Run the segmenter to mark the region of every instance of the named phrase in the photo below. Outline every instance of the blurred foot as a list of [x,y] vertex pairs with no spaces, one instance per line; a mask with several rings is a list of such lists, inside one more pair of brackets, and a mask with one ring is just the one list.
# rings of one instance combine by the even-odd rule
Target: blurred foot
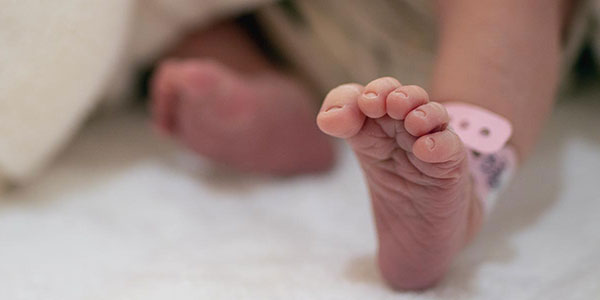
[[251,77],[244,77],[235,73],[223,65],[209,60],[188,59],[179,61],[172,60],[161,63],[152,84],[153,118],[156,126],[174,137],[197,153],[214,161],[239,170],[282,175],[286,175],[327,170],[333,165],[334,159],[333,148],[330,139],[320,132],[314,122],[314,116],[310,95],[296,82],[282,75],[275,73],[266,73]]
[[467,153],[459,137],[447,128],[449,117],[443,105],[430,101],[427,93],[419,86],[403,86],[394,78],[381,78],[370,83],[365,87],[355,84],[343,85],[331,91],[326,98],[317,119],[318,124],[322,131],[333,136],[346,139],[356,154],[364,172],[372,200],[379,239],[379,265],[384,276],[396,289],[418,289],[431,286],[443,276],[453,258],[480,226],[481,210],[479,202],[474,196],[467,163]]

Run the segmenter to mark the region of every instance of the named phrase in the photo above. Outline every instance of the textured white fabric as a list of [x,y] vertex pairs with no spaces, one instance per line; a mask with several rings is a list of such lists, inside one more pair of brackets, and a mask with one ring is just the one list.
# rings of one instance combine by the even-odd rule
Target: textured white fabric
[[336,170],[327,175],[288,179],[251,178],[214,172],[195,159],[151,133],[142,113],[125,113],[96,120],[39,180],[0,201],[0,299],[44,299],[49,300],[94,299],[211,299],[321,299],[336,300],[393,299],[580,300],[598,299],[600,292],[600,192],[598,185],[600,142],[600,104],[598,90],[583,97],[566,101],[559,105],[532,160],[526,162],[507,193],[501,199],[482,233],[454,264],[446,280],[434,289],[420,293],[393,293],[382,284],[374,266],[375,240],[367,194],[358,166],[346,147]]

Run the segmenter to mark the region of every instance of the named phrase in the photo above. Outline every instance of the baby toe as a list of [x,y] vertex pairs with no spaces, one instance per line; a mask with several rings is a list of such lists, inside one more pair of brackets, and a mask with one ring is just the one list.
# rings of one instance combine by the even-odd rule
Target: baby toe
[[403,86],[396,89],[387,95],[386,104],[387,114],[392,118],[398,120],[404,120],[409,112],[420,106],[429,102],[429,95],[423,88],[413,85],[409,85],[407,86]]
[[165,61],[160,64],[151,81],[151,109],[153,122],[157,129],[161,130],[162,132],[172,134],[174,130],[174,113],[177,106],[178,99],[177,95],[178,91],[178,86],[179,76],[181,72],[181,65],[174,61]]
[[420,106],[409,112],[405,119],[405,123],[404,124],[407,131],[412,135],[418,137],[436,130],[441,130],[445,128],[449,121],[449,117],[445,108],[442,104],[435,102],[430,102]]
[[317,124],[323,132],[332,136],[340,138],[348,138],[357,134],[362,127],[365,119],[365,115],[361,111],[357,104],[357,100],[362,93],[363,87],[357,84],[344,84],[330,91],[326,97],[317,118]]
[[380,118],[386,114],[386,100],[389,93],[401,86],[399,81],[391,77],[384,77],[375,80],[366,85],[362,94],[358,99],[358,105],[363,113],[370,118]]
[[425,135],[416,140],[413,146],[413,152],[415,156],[423,162],[432,163],[440,163],[452,161],[457,161],[464,156],[464,146],[460,139],[455,133],[448,129],[445,130]]

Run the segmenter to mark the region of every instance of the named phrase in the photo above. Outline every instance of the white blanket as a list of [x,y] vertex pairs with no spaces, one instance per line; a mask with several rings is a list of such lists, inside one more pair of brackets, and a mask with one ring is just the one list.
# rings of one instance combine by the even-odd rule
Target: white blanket
[[0,187],[2,181],[23,182],[31,179],[68,140],[98,103],[106,98],[122,98],[127,96],[127,90],[131,89],[132,75],[138,65],[155,59],[164,48],[179,37],[188,27],[205,25],[217,18],[264,4],[271,0],[77,0],[31,1],[0,0]]
[[338,166],[331,174],[290,179],[249,178],[215,172],[189,154],[151,134],[145,117],[140,111],[102,116],[81,134],[44,176],[26,188],[12,193],[0,202],[0,299],[44,299],[48,300],[93,299],[211,299],[322,299],[335,300],[394,299],[577,300],[600,299],[600,190],[597,183],[600,166],[600,105],[598,89],[560,104],[534,156],[523,168],[508,192],[503,196],[481,235],[458,259],[445,280],[436,288],[420,293],[400,293],[389,290],[381,281],[374,264],[375,241],[368,198],[358,166],[346,147]]

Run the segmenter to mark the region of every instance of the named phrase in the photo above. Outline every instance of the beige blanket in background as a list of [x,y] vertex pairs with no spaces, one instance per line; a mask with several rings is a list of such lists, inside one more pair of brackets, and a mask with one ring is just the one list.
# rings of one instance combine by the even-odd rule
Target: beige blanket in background
[[12,1],[2,0],[0,4],[0,79],[0,173],[13,182],[27,179],[63,144],[95,103],[120,52],[126,35],[127,22],[132,6],[130,1],[110,0],[96,1]]
[[219,17],[255,7],[270,0],[83,0],[23,1],[0,0],[0,181],[15,183],[25,182],[34,176],[67,141],[98,103],[105,98],[118,99],[126,97],[135,64],[154,59],[157,54],[186,28],[206,24]]
[[[315,85],[325,92],[337,85],[347,82],[365,83],[382,76],[394,76],[402,82],[428,87],[437,48],[435,0],[301,0],[295,2],[292,14],[287,6],[268,6],[260,10],[259,14],[276,43],[288,57],[300,72],[313,81]],[[579,0],[576,4],[571,22],[568,26],[564,43],[563,74],[568,75],[588,34],[592,31],[591,36],[596,49],[600,50],[600,35],[597,31],[596,21],[599,15],[600,0]]]

